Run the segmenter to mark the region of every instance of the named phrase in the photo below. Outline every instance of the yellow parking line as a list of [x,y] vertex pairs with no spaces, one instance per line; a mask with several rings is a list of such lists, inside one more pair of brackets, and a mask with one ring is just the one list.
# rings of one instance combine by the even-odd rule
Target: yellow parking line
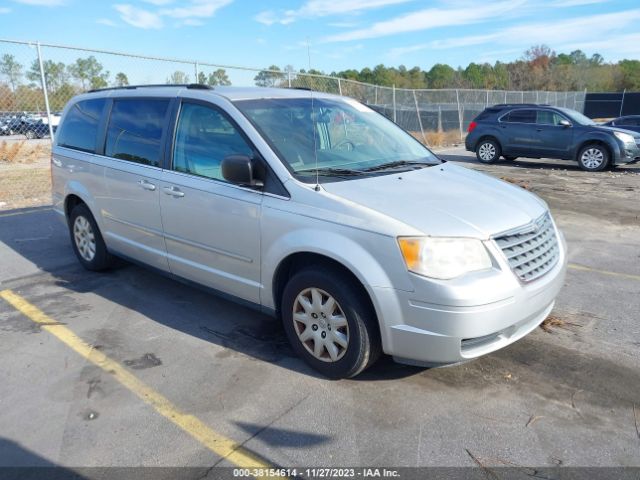
[[4,214],[0,213],[0,218],[11,217],[13,216],[24,215],[31,213],[41,212],[45,211],[49,211],[53,209],[52,207],[47,207],[49,208],[41,208],[29,210],[21,212],[16,212],[8,213]]
[[129,372],[120,364],[94,348],[65,326],[58,323],[19,295],[10,290],[2,290],[0,296],[17,310],[83,357],[111,375],[116,380],[163,416],[194,438],[214,453],[242,468],[272,468],[269,464],[243,448],[240,444],[214,431],[193,415],[183,413],[165,397],[151,388]]
[[597,269],[577,264],[569,263],[568,268],[580,271],[594,272],[597,273],[610,276],[614,276],[624,278],[640,281],[640,275],[631,274],[615,272],[611,271]]

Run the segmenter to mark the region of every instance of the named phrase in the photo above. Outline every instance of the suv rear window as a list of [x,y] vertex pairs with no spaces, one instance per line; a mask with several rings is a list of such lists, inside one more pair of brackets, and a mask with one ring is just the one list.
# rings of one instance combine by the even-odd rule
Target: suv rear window
[[106,156],[152,166],[159,166],[162,148],[161,141],[165,117],[169,103],[169,99],[115,99],[113,105],[107,130],[105,152]]
[[61,146],[91,153],[95,153],[98,126],[106,101],[104,98],[81,101],[75,103],[68,112],[56,136],[57,144]]
[[485,120],[488,118],[492,115],[501,111],[500,109],[494,108],[487,108],[474,118],[474,121],[477,122]]
[[517,110],[513,110],[506,115],[502,117],[502,122],[516,123],[536,123],[536,111],[532,109],[519,109]]

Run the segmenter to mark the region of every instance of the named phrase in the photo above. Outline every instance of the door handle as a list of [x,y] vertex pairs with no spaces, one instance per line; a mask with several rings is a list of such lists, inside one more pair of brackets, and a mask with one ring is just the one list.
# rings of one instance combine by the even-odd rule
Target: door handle
[[537,128],[536,130],[537,132],[541,132],[542,130],[542,128]]
[[152,191],[156,190],[156,186],[146,180],[139,180],[138,183],[143,189],[147,190]]
[[52,163],[57,167],[62,167],[62,163],[59,159],[53,158],[52,159]]
[[172,186],[170,187],[164,187],[163,189],[165,193],[165,194],[170,195],[176,197],[184,197],[184,192],[181,191],[178,187]]

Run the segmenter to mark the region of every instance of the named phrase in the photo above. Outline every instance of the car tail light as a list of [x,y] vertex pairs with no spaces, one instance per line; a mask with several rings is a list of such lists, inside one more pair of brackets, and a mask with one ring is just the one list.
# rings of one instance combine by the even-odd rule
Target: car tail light
[[475,121],[472,121],[469,125],[467,131],[469,133],[470,133],[476,128],[477,124]]

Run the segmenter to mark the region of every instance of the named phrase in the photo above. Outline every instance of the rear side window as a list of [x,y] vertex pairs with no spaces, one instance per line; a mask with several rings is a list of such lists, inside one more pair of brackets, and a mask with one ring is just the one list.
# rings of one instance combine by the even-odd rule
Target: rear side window
[[87,152],[94,153],[97,141],[97,136],[98,126],[106,101],[104,98],[81,101],[75,103],[69,110],[56,136],[58,145],[65,147]]
[[536,123],[536,111],[531,109],[520,109],[511,111],[508,115],[502,117],[502,122],[517,123]]
[[138,99],[118,99],[114,100],[107,131],[105,150],[105,155],[111,157],[151,166],[159,166],[162,148],[161,141],[165,118],[169,104],[169,99]]
[[476,117],[474,119],[475,122],[478,122],[486,120],[494,114],[500,111],[499,109],[495,109],[490,108],[486,109],[482,112]]

